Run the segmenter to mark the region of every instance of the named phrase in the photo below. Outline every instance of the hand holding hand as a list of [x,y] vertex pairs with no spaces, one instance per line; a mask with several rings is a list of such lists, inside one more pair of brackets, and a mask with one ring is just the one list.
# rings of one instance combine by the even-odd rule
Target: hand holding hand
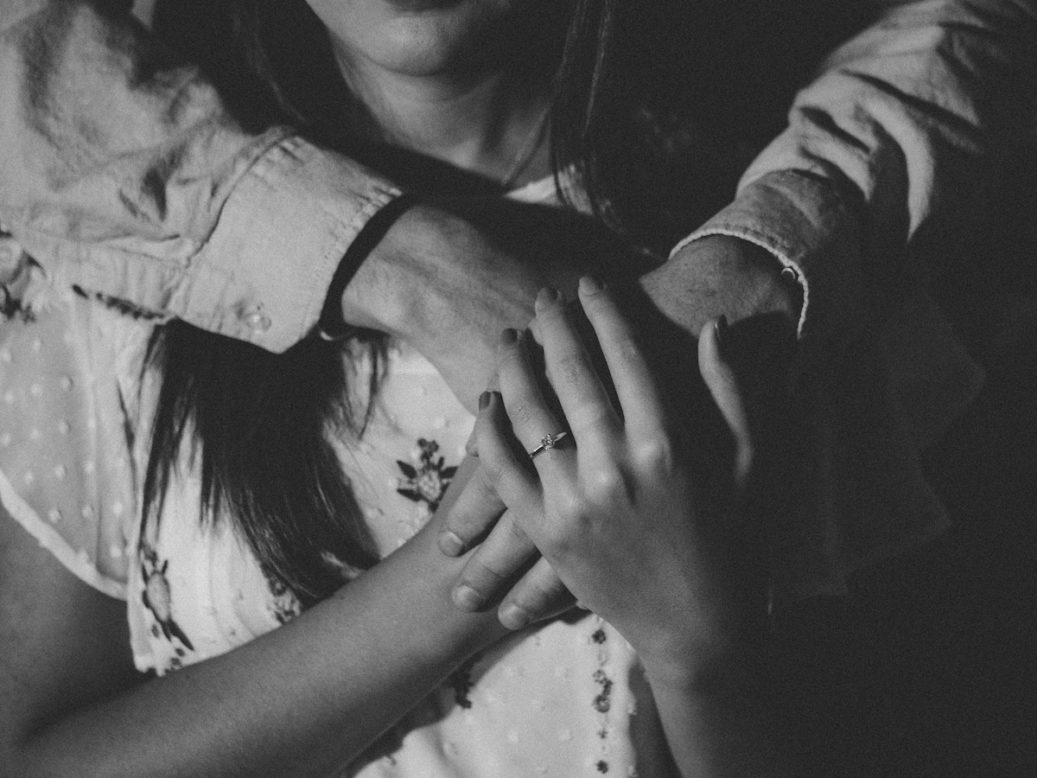
[[[619,313],[609,293],[587,278],[580,283],[580,299],[599,339],[620,406],[616,409],[568,319],[558,294],[545,290],[537,298],[536,308],[548,375],[566,418],[561,419],[546,404],[519,333],[506,331],[500,350],[500,394],[484,394],[477,428],[480,460],[518,529],[526,534],[581,603],[607,619],[627,637],[649,667],[668,673],[688,671],[690,658],[710,653],[731,640],[742,618],[716,531],[716,517],[704,517],[696,510],[692,480],[685,461],[686,442],[675,438],[659,387],[651,375],[629,325]],[[700,363],[711,367],[703,371],[714,392],[722,392],[728,420],[738,423],[740,408],[733,381],[722,381],[714,330],[706,327],[700,340]],[[736,441],[746,440],[744,425],[735,434]],[[568,427],[567,437],[556,437]]]

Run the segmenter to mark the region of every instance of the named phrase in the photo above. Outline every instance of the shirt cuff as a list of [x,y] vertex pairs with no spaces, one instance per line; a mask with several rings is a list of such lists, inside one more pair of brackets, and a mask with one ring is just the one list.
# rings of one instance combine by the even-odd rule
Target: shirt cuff
[[272,352],[282,352],[312,332],[317,324],[331,281],[345,252],[371,217],[402,193],[362,165],[341,156],[323,151],[295,135],[283,138],[262,154],[242,177],[221,209],[214,231],[191,262],[168,307],[181,318],[204,329],[252,343]]

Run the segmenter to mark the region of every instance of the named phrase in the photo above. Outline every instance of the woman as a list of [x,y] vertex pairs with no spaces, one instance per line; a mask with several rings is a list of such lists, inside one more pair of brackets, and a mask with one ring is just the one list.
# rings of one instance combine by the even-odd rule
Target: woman
[[[4,761],[18,773],[116,774],[351,771],[363,775],[597,773],[660,775],[707,766],[753,772],[771,756],[750,709],[740,631],[743,612],[696,532],[684,532],[688,487],[662,448],[631,478],[648,503],[612,507],[631,530],[650,516],[661,519],[674,566],[695,575],[676,591],[639,576],[621,590],[596,576],[609,549],[564,535],[538,534],[530,491],[500,494],[576,594],[622,627],[582,613],[542,624],[505,641],[494,616],[457,612],[448,595],[464,560],[444,560],[435,546],[444,495],[472,421],[435,372],[410,346],[377,333],[350,331],[342,344],[307,343],[278,358],[177,325],[132,318],[100,301],[70,295],[38,306],[35,320],[5,325],[6,397],[15,408],[0,488],[5,508],[37,541],[4,519],[3,549]],[[311,1],[326,47],[303,35],[315,22],[300,4],[265,19],[231,3],[216,5],[230,31],[251,33],[220,44],[228,84],[255,122],[289,111],[327,138],[350,144],[415,187],[448,194],[476,186],[491,192],[523,185],[515,196],[552,203],[551,153],[572,189],[641,248],[640,234],[669,238],[658,224],[665,209],[648,208],[643,223],[631,220],[646,161],[636,146],[639,99],[632,81],[604,92],[605,64],[639,52],[626,45],[600,58],[598,32],[616,30],[595,4],[577,4],[572,21],[551,2],[448,0]],[[628,401],[634,367],[610,364],[627,422],[638,416],[649,433],[667,426],[658,405]],[[621,319],[584,286],[607,357],[630,359]],[[566,425],[534,402],[542,427],[516,413],[516,431],[528,452]],[[559,390],[573,437],[581,442],[581,413],[606,413],[599,390],[584,403]],[[541,303],[550,365],[568,334],[549,295]],[[479,437],[502,480],[518,472],[486,424]],[[501,386],[509,402],[530,375],[507,361]],[[562,440],[533,458],[545,479],[566,451]],[[616,463],[646,452],[634,437],[611,451]],[[275,32],[299,37],[289,50],[266,46]],[[594,383],[585,363],[566,373],[585,387]],[[571,286],[578,262],[556,281]],[[600,112],[611,99],[632,110]],[[142,682],[133,667],[164,677]],[[672,618],[685,606],[693,619]],[[610,538],[625,549],[631,536]],[[312,379],[301,392],[297,374]]]

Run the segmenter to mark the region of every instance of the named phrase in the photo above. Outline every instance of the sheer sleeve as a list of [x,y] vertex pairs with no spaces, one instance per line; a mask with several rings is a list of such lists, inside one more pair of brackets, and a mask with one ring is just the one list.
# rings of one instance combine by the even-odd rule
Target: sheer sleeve
[[132,452],[133,434],[130,411],[134,404],[142,350],[131,346],[146,343],[147,328],[70,293],[60,295],[31,312],[0,322],[0,498],[7,513],[80,579],[109,596],[125,598],[129,546],[134,539],[136,490]]

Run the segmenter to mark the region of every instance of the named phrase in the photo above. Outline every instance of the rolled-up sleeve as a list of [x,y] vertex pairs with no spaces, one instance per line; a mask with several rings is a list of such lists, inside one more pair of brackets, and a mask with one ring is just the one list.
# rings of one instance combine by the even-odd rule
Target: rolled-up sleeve
[[736,200],[682,243],[712,234],[735,235],[764,247],[799,274],[805,302],[799,333],[822,341],[853,330],[863,313],[862,301],[869,295],[879,295],[900,283],[910,256],[908,245],[923,227],[935,234],[954,234],[953,224],[970,217],[981,182],[995,174],[989,154],[1004,139],[1033,129],[1037,96],[1037,5],[1030,0],[890,0],[875,3],[880,12],[876,23],[828,57],[817,79],[799,93],[789,115],[789,127],[762,152],[741,179]]
[[316,147],[284,127],[249,133],[234,120],[211,84],[197,68],[177,61],[117,4],[76,0],[4,0],[0,36],[0,220],[54,284],[76,287],[126,302],[144,313],[181,318],[200,327],[280,352],[313,330],[337,264],[366,221],[399,193],[392,185],[354,161]]

